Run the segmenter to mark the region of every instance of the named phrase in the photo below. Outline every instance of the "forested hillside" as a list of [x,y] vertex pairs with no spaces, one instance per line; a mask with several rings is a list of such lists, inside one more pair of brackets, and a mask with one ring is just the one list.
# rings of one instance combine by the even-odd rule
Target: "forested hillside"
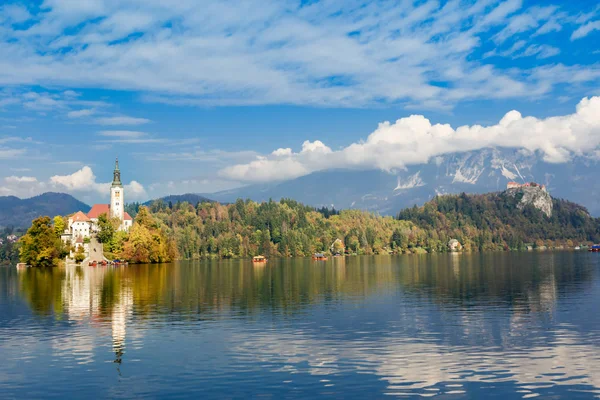
[[552,199],[552,215],[548,217],[532,205],[527,205],[519,209],[519,197],[510,196],[507,192],[479,195],[449,195],[437,197],[423,206],[406,209],[397,214],[399,219],[412,222],[443,241],[455,238],[468,250],[522,249],[529,244],[533,246],[572,246],[581,243],[599,242],[600,238],[600,219],[591,217],[585,208],[565,200]]
[[386,253],[392,250],[391,239],[395,231],[402,231],[408,235],[419,230],[410,223],[355,210],[351,210],[339,212],[325,208],[317,209],[303,205],[293,200],[284,199],[278,202],[270,201],[259,204],[251,201],[237,200],[234,204],[226,205],[215,203],[200,203],[195,206],[188,203],[177,203],[172,208],[163,202],[153,203],[150,207],[151,214],[168,229],[168,234],[175,239],[180,257],[185,258],[216,257],[246,257],[259,254],[270,256],[307,256],[317,252],[343,252],[346,248],[349,253],[371,254]]

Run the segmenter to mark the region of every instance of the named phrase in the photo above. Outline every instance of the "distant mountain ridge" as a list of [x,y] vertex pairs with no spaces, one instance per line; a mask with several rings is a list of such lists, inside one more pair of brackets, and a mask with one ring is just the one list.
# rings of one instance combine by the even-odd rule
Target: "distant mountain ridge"
[[257,184],[206,195],[218,201],[231,202],[238,198],[249,198],[255,201],[278,200],[283,197],[290,198],[315,207],[334,207],[338,209],[359,209],[377,212],[383,215],[394,215],[404,208],[423,204],[440,194],[471,193],[475,194],[504,191],[508,182],[515,181],[520,183],[535,182],[546,185],[553,198],[564,198],[582,205],[593,215],[600,216],[600,181],[597,176],[600,169],[600,160],[577,156],[568,163],[554,164],[546,162],[541,155],[521,149],[497,148],[486,148],[481,150],[449,154],[432,158],[428,163],[409,166],[404,170],[392,172],[377,170],[362,171],[356,170],[334,170],[318,172],[291,180],[272,184]]
[[32,220],[40,216],[68,215],[77,211],[89,212],[90,206],[80,201],[68,194],[60,193],[48,192],[31,198],[23,199],[13,196],[6,196],[0,197],[0,227],[12,226],[17,227],[29,227]]

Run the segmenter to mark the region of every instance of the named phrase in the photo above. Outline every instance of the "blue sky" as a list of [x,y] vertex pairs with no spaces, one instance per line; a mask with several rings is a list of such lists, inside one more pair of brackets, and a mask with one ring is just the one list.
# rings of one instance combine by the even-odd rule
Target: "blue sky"
[[0,5],[0,195],[26,197],[50,190],[68,192],[88,202],[104,199],[116,155],[120,158],[124,180],[130,183],[127,200],[143,200],[171,193],[210,192],[252,183],[283,180],[330,168],[378,169],[392,170],[419,163],[449,151],[464,151],[489,146],[521,147],[541,153],[548,162],[565,163],[575,156],[599,157],[600,136],[600,56],[600,7],[596,1],[375,1],[289,1],[251,0],[211,1],[108,0],[8,1]]

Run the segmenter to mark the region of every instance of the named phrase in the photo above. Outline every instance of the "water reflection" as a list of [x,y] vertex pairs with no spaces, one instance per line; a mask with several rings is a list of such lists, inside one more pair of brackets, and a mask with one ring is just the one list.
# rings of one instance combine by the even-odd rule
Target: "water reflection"
[[[121,268],[66,267],[61,269],[0,272],[0,287],[11,290],[0,298],[0,311],[10,310],[15,298],[23,299],[32,313],[31,318],[0,324],[0,349],[6,350],[8,363],[0,367],[0,389],[11,364],[14,369],[25,352],[17,350],[13,333],[34,338],[47,333],[52,350],[48,363],[60,363],[71,373],[82,365],[95,374],[86,384],[96,390],[112,375],[100,366],[106,361],[116,365],[118,379],[138,379],[154,391],[132,391],[131,386],[115,386],[107,397],[173,393],[169,384],[174,378],[183,387],[202,387],[216,396],[227,384],[244,376],[244,387],[237,388],[240,398],[265,392],[294,397],[329,395],[362,398],[367,393],[426,396],[440,394],[475,397],[496,393],[504,397],[600,395],[600,321],[595,308],[600,299],[599,258],[580,253],[493,254],[343,258],[335,258],[325,263],[308,260],[277,260],[259,268],[245,261],[144,265]],[[28,376],[19,381],[13,377],[14,395],[27,393]],[[44,343],[36,343],[26,357],[43,357]],[[31,328],[44,322],[43,330]],[[64,375],[66,383],[75,378]]]

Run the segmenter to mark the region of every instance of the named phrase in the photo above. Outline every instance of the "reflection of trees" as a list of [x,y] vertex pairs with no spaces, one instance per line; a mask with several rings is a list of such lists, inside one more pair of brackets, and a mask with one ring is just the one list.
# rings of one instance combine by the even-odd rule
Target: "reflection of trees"
[[266,265],[257,267],[244,260],[193,263],[189,262],[164,265],[142,265],[125,268],[103,268],[29,269],[21,274],[21,287],[33,309],[39,313],[62,312],[64,304],[71,318],[88,315],[110,319],[119,307],[130,299],[137,318],[142,318],[146,315],[179,313],[191,316],[229,310],[240,312],[268,309],[279,312],[293,312],[312,303],[337,300],[345,296],[365,297],[378,290],[402,286],[404,292],[443,304],[467,305],[476,298],[511,304],[526,304],[532,309],[549,309],[555,301],[560,287],[573,287],[567,283],[591,281],[593,270],[578,267],[574,253],[516,254],[497,253],[489,254],[478,254],[335,258],[325,263],[304,259],[286,259],[271,261]]
[[281,312],[291,312],[312,303],[324,300],[332,300],[346,295],[365,296],[374,291],[382,284],[390,284],[394,281],[390,256],[376,258],[355,258],[351,261],[340,258],[327,263],[316,263],[308,259],[288,259],[271,261],[265,266],[254,266],[247,261],[240,260],[222,261],[211,263],[180,263],[172,265],[143,265],[128,269],[129,279],[132,283],[135,308],[137,316],[152,313],[179,313],[191,315],[216,312],[226,310],[234,310],[238,312],[250,312],[261,309],[272,309]]
[[582,267],[576,260],[583,255],[575,253],[490,253],[429,255],[401,258],[399,273],[399,282],[403,289],[418,296],[427,296],[440,303],[467,305],[476,299],[480,299],[517,305],[525,305],[535,310],[548,310],[556,300],[559,289],[570,290],[577,286],[571,284],[591,282],[593,278],[593,269]]
[[63,312],[62,289],[62,284],[65,277],[65,273],[63,269],[55,268],[29,268],[19,272],[20,291],[25,297],[29,303],[33,312],[40,314],[51,314],[53,311],[56,316],[60,318]]

